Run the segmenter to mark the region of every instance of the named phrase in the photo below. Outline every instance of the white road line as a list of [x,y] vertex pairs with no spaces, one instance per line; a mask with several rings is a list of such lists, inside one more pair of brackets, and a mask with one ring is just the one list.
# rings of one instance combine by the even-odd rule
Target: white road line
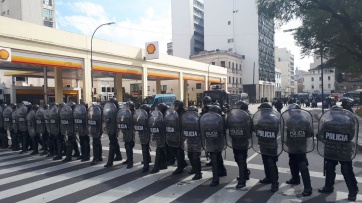
[[[0,199],[2,199],[16,195],[30,191],[39,188],[52,184],[66,180],[79,176],[92,172],[97,171],[104,168],[104,166],[102,165],[94,165],[96,166],[92,166],[63,174],[62,174],[38,181],[24,185],[6,190],[0,192]],[[114,165],[117,165],[122,163],[118,163]],[[43,201],[37,201],[40,202],[45,202]]]
[[301,194],[302,191],[299,186],[299,189],[297,189],[298,185],[297,187],[290,187],[292,186],[284,183],[279,186],[279,191],[274,193],[267,202],[268,203],[274,203],[278,202],[279,203],[302,202],[302,197],[297,197],[297,194]]
[[251,178],[251,179],[246,182],[246,187],[241,189],[234,189],[237,184],[237,179],[234,180],[227,185],[223,188],[212,195],[204,201],[202,202],[205,203],[211,203],[218,202],[227,203],[231,203],[235,202],[245,195],[249,190],[259,182],[259,180]]
[[[134,149],[133,148],[133,153],[138,154],[142,154],[142,150]],[[108,151],[109,149],[109,147],[102,147],[102,150],[104,150]],[[126,152],[126,149],[124,148],[120,148],[121,153],[122,152]],[[151,151],[150,154],[151,155],[156,155],[156,152],[155,151]]]
[[[12,167],[0,170],[0,174],[4,174],[9,173],[16,171],[30,168],[43,165],[45,164],[52,163],[48,160],[42,160],[44,161],[34,162],[36,163],[31,163],[19,166]],[[1,180],[0,183],[1,185]]]
[[208,180],[212,177],[212,173],[210,172],[203,172],[203,178],[199,180],[195,181],[191,181],[193,176],[190,176],[184,179],[178,183],[167,188],[145,199],[140,202],[142,203],[152,203],[167,202],[171,202],[182,196],[186,193],[198,186],[202,184]]
[[15,154],[11,155],[2,157],[0,157],[0,161],[6,159],[17,157],[30,156],[27,154]]
[[136,164],[133,168],[129,169],[124,168],[124,167],[104,174],[75,183],[67,186],[38,195],[20,202],[48,202],[65,196],[76,192],[93,186],[124,175],[130,173],[139,169],[143,167],[144,166],[140,164]]
[[4,150],[0,150],[0,155],[12,153],[17,153],[14,151],[12,151],[8,149],[2,149]]
[[248,158],[247,159],[247,164],[249,162],[258,155],[259,155],[259,154],[255,152],[255,153]]
[[[348,193],[344,192],[336,191],[336,198],[335,202],[337,203],[341,203],[350,202],[349,200],[348,202]],[[362,202],[362,195],[357,195],[357,202]]]
[[[7,177],[9,178],[0,179],[0,185],[2,185],[17,181],[29,178],[36,176],[45,174],[56,171],[60,170],[74,166],[78,165],[82,163],[88,163],[86,162],[76,162],[76,161],[74,162],[62,163],[62,164],[42,169],[24,173],[15,176]],[[48,163],[52,163],[49,159],[48,162]]]
[[158,173],[154,174],[150,174],[137,179],[120,186],[116,187],[112,189],[102,193],[81,201],[82,203],[91,202],[103,202],[101,203],[111,202],[133,193],[166,177],[170,175],[175,168],[176,167],[168,167],[167,169],[163,170],[162,170]]
[[19,163],[21,162],[34,160],[42,158],[43,157],[24,157],[24,158],[12,160],[10,161],[4,161],[6,162],[0,161],[0,166],[4,166],[12,164]]

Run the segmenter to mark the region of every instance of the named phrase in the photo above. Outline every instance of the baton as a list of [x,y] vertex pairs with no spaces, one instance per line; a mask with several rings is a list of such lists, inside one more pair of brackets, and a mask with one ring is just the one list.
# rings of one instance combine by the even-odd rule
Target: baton
[[324,157],[323,171],[323,176],[326,176],[326,169],[325,171],[326,167],[326,161]]

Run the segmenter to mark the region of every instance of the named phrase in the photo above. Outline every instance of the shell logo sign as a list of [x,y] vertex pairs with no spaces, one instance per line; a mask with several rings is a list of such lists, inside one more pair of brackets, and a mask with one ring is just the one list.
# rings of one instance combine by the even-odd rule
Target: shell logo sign
[[0,62],[6,61],[7,62],[11,62],[11,49],[7,48],[0,47]]
[[146,51],[146,60],[157,59],[159,58],[159,46],[157,41],[153,42],[150,42],[146,43],[145,49]]

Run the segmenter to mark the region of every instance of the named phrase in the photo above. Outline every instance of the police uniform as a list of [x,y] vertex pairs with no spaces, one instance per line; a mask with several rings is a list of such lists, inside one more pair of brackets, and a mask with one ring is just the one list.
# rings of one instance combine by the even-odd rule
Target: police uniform
[[[124,147],[125,145],[127,159],[121,164],[127,165],[127,169],[132,168],[133,166],[133,148],[135,145],[135,143],[133,139],[131,141],[127,142],[125,142]],[[126,108],[131,111],[133,117],[135,111],[134,104],[134,103],[130,101],[126,103]],[[133,134],[133,129],[131,129],[132,131]]]

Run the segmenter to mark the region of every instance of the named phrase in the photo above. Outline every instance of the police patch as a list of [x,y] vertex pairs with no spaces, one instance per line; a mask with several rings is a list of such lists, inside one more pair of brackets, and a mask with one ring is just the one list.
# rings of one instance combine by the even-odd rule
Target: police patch
[[349,135],[347,134],[336,133],[330,132],[324,132],[324,138],[326,141],[341,142],[349,142]]
[[277,132],[264,130],[257,130],[256,134],[258,138],[259,137],[261,138],[276,139],[277,137]]

